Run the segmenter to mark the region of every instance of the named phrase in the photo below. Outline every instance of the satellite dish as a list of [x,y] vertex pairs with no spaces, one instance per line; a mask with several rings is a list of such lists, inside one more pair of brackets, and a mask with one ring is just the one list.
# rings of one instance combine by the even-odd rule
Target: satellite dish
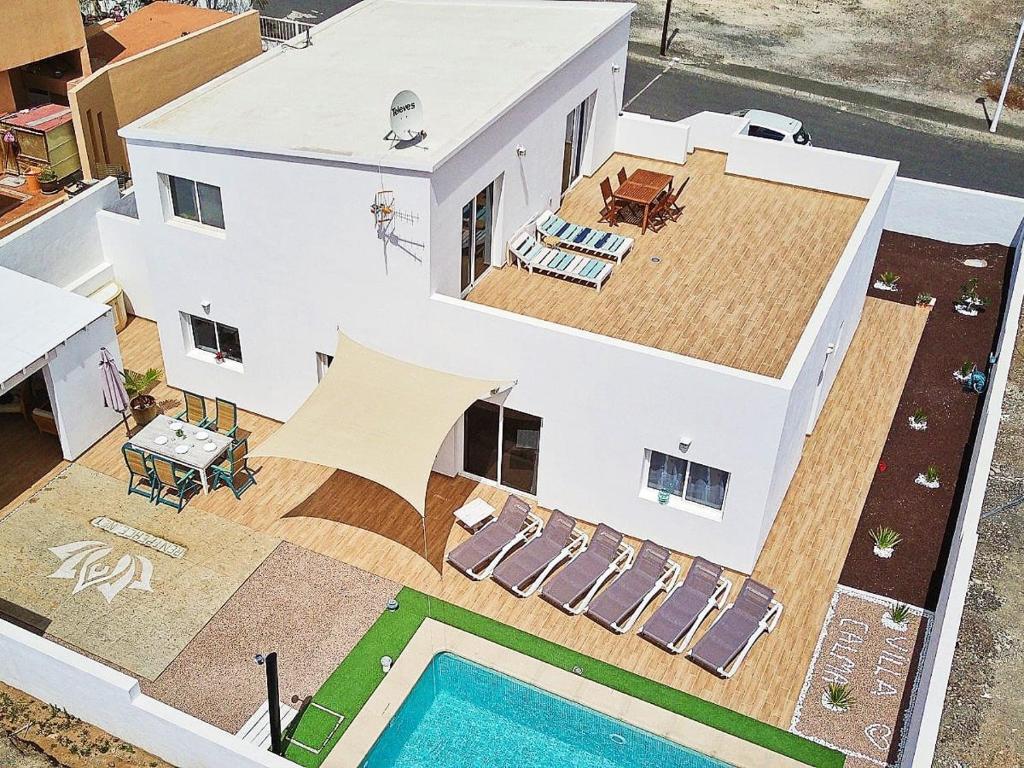
[[419,97],[413,92],[409,90],[403,90],[396,95],[391,102],[390,113],[391,137],[401,141],[411,141],[425,135],[423,128],[423,108]]

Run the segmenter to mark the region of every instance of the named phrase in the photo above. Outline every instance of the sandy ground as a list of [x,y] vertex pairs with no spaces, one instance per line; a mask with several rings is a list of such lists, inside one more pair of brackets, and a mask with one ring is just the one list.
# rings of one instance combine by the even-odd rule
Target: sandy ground
[[[979,531],[979,542],[945,705],[934,766],[938,768],[1021,768],[1024,764],[1024,700],[1019,696],[1024,684],[1024,589],[1024,506],[1018,506],[983,519]],[[988,512],[1024,494],[1024,333],[1018,336],[993,464],[983,509]]]
[[[170,764],[111,735],[102,730],[0,682],[0,765],[4,768],[48,768],[52,766],[64,766],[68,768],[174,768]],[[14,733],[22,743],[12,743],[6,735]]]
[[[839,587],[833,599],[812,664],[794,716],[791,731],[842,751],[848,755],[846,767],[855,768],[888,764],[897,737],[898,723],[907,686],[917,684],[909,678],[913,668],[911,661],[920,634],[926,630],[931,615],[915,608],[903,628],[886,627],[882,620],[892,602],[883,598]],[[828,711],[821,703],[821,695],[830,682],[850,685],[853,701],[848,711],[840,713]]]
[[[670,28],[679,27],[670,51],[685,62],[739,64],[823,82],[867,90],[902,99],[979,115],[975,99],[982,93],[981,81],[1003,77],[1024,8],[1019,0],[937,0],[931,4],[901,0],[692,0],[685,2],[674,2]],[[657,54],[665,5],[664,0],[640,0],[633,24],[632,38]],[[1019,71],[1015,82],[1024,82]]]
[[[181,515],[171,507],[157,508],[138,495],[126,496],[124,482],[73,464],[0,522],[0,598],[49,620],[46,635],[94,654],[147,679],[155,679],[276,546],[277,540],[189,506]],[[144,534],[158,536],[182,549],[177,557],[97,527],[91,522],[99,516],[132,526]]]

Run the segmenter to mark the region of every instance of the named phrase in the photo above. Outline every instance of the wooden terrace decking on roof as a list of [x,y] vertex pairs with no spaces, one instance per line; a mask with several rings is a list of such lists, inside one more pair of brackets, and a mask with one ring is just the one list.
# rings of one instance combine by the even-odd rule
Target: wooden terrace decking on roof
[[606,176],[614,180],[620,166],[630,172],[639,167],[672,174],[677,185],[691,178],[678,202],[685,208],[678,221],[640,236],[640,227],[625,222],[613,230],[637,239],[633,249],[614,270],[599,293],[560,279],[508,267],[490,269],[466,298],[472,302],[776,378],[780,378],[865,207],[865,200],[724,173],[726,155],[699,150],[683,166],[615,153],[593,176],[582,180],[565,198],[558,215],[572,222],[608,228],[598,220],[602,206],[599,183]]

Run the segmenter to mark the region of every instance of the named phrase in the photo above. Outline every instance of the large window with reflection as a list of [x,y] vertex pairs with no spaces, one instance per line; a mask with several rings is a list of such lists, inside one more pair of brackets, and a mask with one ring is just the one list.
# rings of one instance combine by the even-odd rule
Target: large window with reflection
[[467,473],[532,495],[536,494],[542,419],[538,417],[485,401],[478,401],[466,411],[464,421],[464,446],[463,469]]
[[461,249],[461,289],[464,293],[475,284],[489,267],[493,237],[494,183],[491,183],[463,207],[462,216]]

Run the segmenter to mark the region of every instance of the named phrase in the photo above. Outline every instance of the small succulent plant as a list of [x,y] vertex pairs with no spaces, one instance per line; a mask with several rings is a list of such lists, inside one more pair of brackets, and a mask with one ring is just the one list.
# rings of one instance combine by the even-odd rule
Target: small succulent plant
[[905,624],[910,616],[910,606],[904,603],[893,602],[887,612],[888,618],[895,624],[900,625]]
[[876,547],[881,550],[890,550],[894,549],[901,543],[902,539],[901,535],[892,528],[879,526],[878,528],[868,531]]
[[823,701],[827,703],[830,709],[835,711],[844,712],[850,709],[855,702],[850,685],[845,683],[832,682],[827,685],[823,693]]

